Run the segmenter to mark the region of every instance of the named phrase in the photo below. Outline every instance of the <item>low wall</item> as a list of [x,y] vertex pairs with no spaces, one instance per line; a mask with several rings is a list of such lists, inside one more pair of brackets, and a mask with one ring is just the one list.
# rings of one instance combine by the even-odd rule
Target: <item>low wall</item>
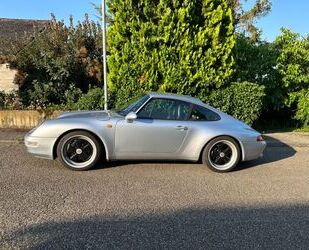
[[4,128],[25,129],[30,129],[38,125],[45,120],[54,118],[64,112],[62,111],[45,112],[41,111],[32,111],[10,110],[3,110],[1,111],[0,112],[0,128]]

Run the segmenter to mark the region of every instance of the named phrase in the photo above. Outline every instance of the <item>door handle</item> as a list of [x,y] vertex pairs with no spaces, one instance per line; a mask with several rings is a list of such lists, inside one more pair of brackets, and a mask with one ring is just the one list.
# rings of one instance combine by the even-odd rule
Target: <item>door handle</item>
[[188,130],[188,127],[179,125],[179,126],[176,127],[177,130],[184,131]]

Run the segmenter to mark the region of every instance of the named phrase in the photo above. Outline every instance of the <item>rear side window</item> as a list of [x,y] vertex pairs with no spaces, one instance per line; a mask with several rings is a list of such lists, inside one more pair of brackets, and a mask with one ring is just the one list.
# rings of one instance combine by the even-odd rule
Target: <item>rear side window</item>
[[221,119],[219,115],[216,113],[204,107],[196,105],[194,105],[190,116],[190,120],[195,121],[217,121]]

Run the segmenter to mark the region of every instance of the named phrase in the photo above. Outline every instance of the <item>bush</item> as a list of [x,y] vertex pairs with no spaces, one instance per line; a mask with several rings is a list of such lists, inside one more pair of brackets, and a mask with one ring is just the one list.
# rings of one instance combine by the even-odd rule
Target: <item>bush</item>
[[13,110],[22,109],[23,107],[21,100],[17,92],[15,91],[7,93],[0,91],[0,110],[7,109]]
[[70,109],[68,110],[76,109],[77,102],[79,101],[83,94],[83,92],[73,84],[72,83],[67,91],[66,89],[64,96],[66,100],[65,109]]
[[64,94],[72,83],[86,94],[89,89],[89,82],[94,86],[98,86],[102,80],[102,52],[101,27],[87,18],[76,26],[73,25],[73,19],[71,19],[71,24],[67,25],[58,21],[53,17],[51,21],[44,31],[39,33],[35,34],[33,40],[25,46],[15,55],[16,63],[16,68],[19,72],[18,78],[15,78],[15,82],[19,84],[23,102],[26,106],[30,105],[39,108],[45,108],[54,105],[61,105],[66,102]]
[[4,109],[5,97],[5,93],[2,91],[0,91],[0,110],[3,109]]
[[28,101],[31,107],[36,108],[41,108],[45,109],[56,101],[56,103],[63,102],[64,100],[64,90],[60,83],[56,84],[51,83],[44,83],[34,80],[32,84],[33,85],[33,89],[27,91],[27,95],[23,92],[24,99],[28,99]]
[[263,99],[265,95],[264,87],[257,84],[246,82],[240,83],[233,83],[228,87],[214,91],[206,98],[203,101],[207,102],[211,105],[217,108],[250,125],[252,125],[260,116],[263,104]]
[[294,98],[297,100],[297,111],[295,117],[301,124],[300,125],[304,127],[308,126],[309,124],[309,89],[305,89],[301,91],[296,93]]
[[100,110],[104,109],[104,89],[102,88],[92,88],[94,89],[90,89],[87,94],[83,94],[81,97],[74,106],[74,109],[81,110]]

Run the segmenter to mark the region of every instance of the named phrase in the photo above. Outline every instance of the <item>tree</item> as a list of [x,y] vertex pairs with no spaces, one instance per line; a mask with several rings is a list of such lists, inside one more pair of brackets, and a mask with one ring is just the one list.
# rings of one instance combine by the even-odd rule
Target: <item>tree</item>
[[96,86],[100,84],[102,77],[102,68],[101,49],[102,51],[101,29],[100,25],[88,20],[87,15],[85,20],[76,26],[73,25],[73,19],[71,19],[71,23],[68,27],[62,22],[57,21],[54,16],[46,30],[40,33],[36,34],[32,41],[20,50],[16,55],[16,66],[23,76],[17,79],[21,90],[23,100],[26,105],[31,105],[45,107],[51,104],[59,104],[65,102],[65,91],[72,85],[80,89],[84,92],[87,92],[90,85]]
[[242,1],[240,0],[227,0],[230,7],[233,11],[233,17],[235,28],[236,30],[243,31],[246,33],[250,34],[252,40],[257,41],[260,35],[260,31],[255,25],[255,21],[260,18],[266,15],[270,12],[271,8],[271,0],[255,0],[255,4],[253,5],[251,9],[247,10],[244,9],[243,4],[245,2],[247,2],[247,0]]
[[309,37],[305,38],[301,38],[299,34],[291,31],[287,29],[281,29],[282,34],[276,38],[275,44],[276,48],[280,51],[277,61],[277,65],[279,72],[282,77],[282,81],[287,93],[291,93],[296,92],[309,88],[309,71],[308,73],[309,65]]
[[225,1],[211,0],[186,0],[182,1],[170,0],[142,0],[138,1],[132,0],[109,0],[108,6],[113,18],[108,30],[109,61],[109,78],[110,90],[114,92],[118,100],[124,101],[140,92],[149,91],[166,91],[197,96],[204,100],[211,90],[218,88],[227,83],[233,73],[234,60],[232,54],[235,43],[234,29],[232,21],[232,11]]
[[235,48],[235,73],[233,76],[233,80],[238,82],[247,81],[259,84],[265,86],[265,91],[266,95],[265,99],[264,111],[280,110],[284,105],[284,90],[282,86],[280,75],[277,68],[277,61],[280,51],[275,47],[273,43],[269,43],[264,41],[255,41],[241,34],[237,35],[237,42]]
[[309,113],[309,74],[309,37],[303,38],[297,33],[295,33],[287,29],[281,29],[282,34],[278,36],[275,42],[275,47],[280,53],[277,59],[277,67],[282,80],[282,85],[285,92],[285,102],[289,107],[297,109],[296,118],[302,122],[302,125],[308,125],[309,119],[308,115]]

